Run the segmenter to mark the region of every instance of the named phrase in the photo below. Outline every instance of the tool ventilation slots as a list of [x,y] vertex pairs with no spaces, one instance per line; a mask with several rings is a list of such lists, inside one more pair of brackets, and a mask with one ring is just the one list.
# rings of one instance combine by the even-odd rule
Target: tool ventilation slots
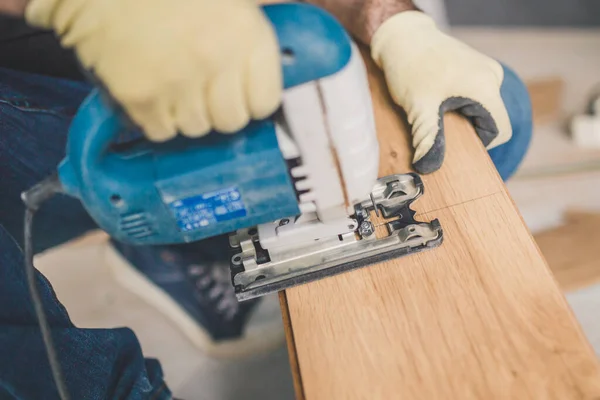
[[[299,186],[299,183],[307,179],[306,172],[302,165],[300,157],[295,158],[286,160],[287,166],[290,173],[291,178],[293,182],[298,200],[300,200],[300,197],[305,194],[310,192],[311,188],[305,187],[303,190],[301,183]],[[306,181],[304,185],[306,186]]]
[[316,207],[314,203],[316,196],[313,185],[308,175],[308,169],[302,165],[302,161],[300,157],[289,159],[286,160],[289,173],[294,185],[295,190],[301,212],[303,213],[316,211]]
[[152,228],[150,223],[147,219],[146,213],[130,213],[128,214],[122,214],[120,218],[120,229],[124,232],[129,236],[133,238],[139,239],[150,236],[154,235],[155,233]]

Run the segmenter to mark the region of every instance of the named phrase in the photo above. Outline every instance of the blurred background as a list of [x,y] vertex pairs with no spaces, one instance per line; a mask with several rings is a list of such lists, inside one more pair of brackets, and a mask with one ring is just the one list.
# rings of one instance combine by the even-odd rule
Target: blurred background
[[[532,146],[522,167],[507,186],[596,351],[600,356],[600,320],[596,311],[600,306],[600,209],[600,101],[596,101],[600,93],[600,3],[596,0],[446,0],[422,0],[417,3],[437,19],[438,23],[461,40],[511,66],[527,82],[533,102],[535,126]],[[209,359],[196,350],[164,317],[137,297],[116,285],[102,261],[99,243],[105,239],[102,235],[88,237],[41,255],[37,265],[52,281],[61,300],[66,304],[76,324],[101,327],[128,325],[135,330],[147,355],[160,358],[164,366],[167,380],[177,396],[188,399],[290,399],[294,396],[285,347],[264,356],[240,361]],[[90,260],[84,266],[81,259]]]

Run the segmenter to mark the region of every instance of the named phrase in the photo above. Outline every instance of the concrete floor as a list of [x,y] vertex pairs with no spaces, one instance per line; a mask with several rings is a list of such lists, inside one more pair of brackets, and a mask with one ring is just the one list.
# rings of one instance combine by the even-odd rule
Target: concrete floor
[[[37,264],[54,285],[59,298],[66,306],[76,324],[88,327],[105,327],[128,326],[134,329],[140,339],[146,356],[159,358],[163,363],[167,381],[177,396],[190,400],[199,399],[223,400],[234,399],[293,399],[293,392],[286,351],[282,348],[270,354],[241,361],[219,361],[207,358],[192,346],[165,318],[139,299],[116,285],[109,274],[100,254],[102,239],[92,238],[52,250],[39,258]],[[510,64],[526,79],[558,75],[565,79],[566,86],[564,115],[583,108],[592,86],[600,82],[600,31],[533,31],[529,30],[503,31],[480,29],[455,29],[456,35],[479,49]],[[543,178],[531,179],[525,173],[509,184],[509,189],[529,226],[534,230],[559,223],[562,211],[572,206],[587,209],[600,207],[600,172],[556,179]],[[531,173],[547,167],[558,159],[580,158],[581,150],[574,148],[562,132],[560,124],[539,128],[522,171]],[[595,349],[600,355],[600,319],[596,318],[600,300],[600,285],[568,294],[568,299]]]

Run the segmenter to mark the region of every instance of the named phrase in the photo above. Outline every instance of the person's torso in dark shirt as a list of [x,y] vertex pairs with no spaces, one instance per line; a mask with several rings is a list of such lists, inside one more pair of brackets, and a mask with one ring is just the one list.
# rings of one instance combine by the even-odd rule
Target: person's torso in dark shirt
[[13,18],[0,15],[0,67],[9,68],[21,71],[51,76],[80,80],[84,79],[76,59],[71,51],[63,49],[53,32],[36,29],[29,26],[21,19]]

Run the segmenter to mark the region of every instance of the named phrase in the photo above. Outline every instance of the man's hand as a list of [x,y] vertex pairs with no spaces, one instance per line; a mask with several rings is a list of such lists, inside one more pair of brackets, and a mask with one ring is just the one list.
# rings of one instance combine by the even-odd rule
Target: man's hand
[[413,162],[415,169],[422,174],[438,170],[443,161],[445,148],[443,129],[443,112],[458,111],[471,120],[478,134],[488,149],[508,141],[512,134],[511,124],[500,94],[500,88],[503,81],[503,68],[498,62],[481,54],[438,30],[432,19],[417,10],[412,0],[307,0],[327,9],[335,15],[354,36],[366,45],[370,45],[373,58],[384,71],[389,90],[395,102],[406,110],[412,129],[415,152]]
[[439,169],[443,161],[445,149],[443,114],[449,111],[457,111],[470,119],[483,143],[489,149],[508,141],[512,135],[510,120],[500,93],[500,88],[503,81],[503,68],[499,63],[438,30],[431,18],[418,11],[407,11],[393,16],[381,25],[372,37],[371,50],[374,60],[383,69],[390,92],[395,102],[407,112],[408,120],[412,127],[414,154],[413,165],[419,173],[429,173]]
[[74,48],[83,65],[92,70],[151,140],[162,141],[171,138],[179,131],[191,137],[203,135],[213,128],[225,132],[234,132],[240,129],[252,118],[261,119],[271,114],[279,105],[282,87],[281,67],[277,42],[273,29],[254,0],[32,0],[25,11],[26,18],[32,25],[55,29],[64,46]]

